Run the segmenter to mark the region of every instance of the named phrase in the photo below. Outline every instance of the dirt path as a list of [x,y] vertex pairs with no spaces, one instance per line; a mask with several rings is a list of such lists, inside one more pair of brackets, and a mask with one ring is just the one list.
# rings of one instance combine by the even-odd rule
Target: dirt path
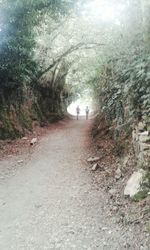
[[0,249],[3,250],[67,250],[80,250],[84,249],[89,250],[101,249],[115,250],[132,249],[136,250],[141,249],[148,250],[149,248],[146,242],[142,240],[142,235],[140,240],[136,239],[134,232],[128,228],[124,228],[117,224],[117,218],[112,216],[107,205],[107,196],[97,185],[93,183],[89,169],[86,163],[87,154],[86,149],[88,142],[87,134],[90,127],[91,121],[79,120],[80,121],[72,120],[63,124],[57,128],[52,130],[47,136],[43,138],[30,158],[26,158],[20,168],[16,167],[16,162],[18,158],[14,157],[0,162],[0,171],[2,175],[0,181]]

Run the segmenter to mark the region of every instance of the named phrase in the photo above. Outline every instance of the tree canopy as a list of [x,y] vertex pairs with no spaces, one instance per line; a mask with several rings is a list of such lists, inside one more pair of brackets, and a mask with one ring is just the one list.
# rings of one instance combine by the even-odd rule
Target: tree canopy
[[[126,105],[130,110],[130,116],[140,120],[143,115],[148,116],[150,109],[149,97],[150,91],[150,72],[149,63],[150,59],[149,55],[150,43],[150,6],[149,1],[133,0],[123,0],[119,1],[115,0],[108,1],[88,0],[84,1],[62,0],[1,0],[0,3],[0,59],[0,88],[1,97],[9,95],[10,91],[19,89],[23,90],[27,86],[32,89],[34,87],[44,83],[56,89],[61,92],[59,88],[63,85],[64,93],[59,95],[69,97],[65,90],[70,91],[70,95],[75,98],[80,95],[84,95],[87,91],[91,93],[99,109],[108,111],[113,120],[122,114],[122,122],[124,122]],[[63,76],[63,81],[59,79]]]

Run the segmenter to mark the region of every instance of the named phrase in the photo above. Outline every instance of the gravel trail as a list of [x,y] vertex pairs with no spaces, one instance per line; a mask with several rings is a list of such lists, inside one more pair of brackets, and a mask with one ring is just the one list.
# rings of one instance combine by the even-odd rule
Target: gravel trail
[[[19,168],[15,168],[16,157],[0,161],[0,171],[3,175],[0,181],[0,250],[73,250],[98,250],[115,250],[132,249],[136,250],[140,249],[149,250],[148,246],[137,239],[134,232],[117,224],[117,218],[112,216],[107,205],[107,195],[93,182],[89,168],[86,163],[88,155],[87,149],[88,137],[91,121],[79,120],[62,121],[62,125],[51,131],[48,135],[44,137],[36,147],[33,154],[27,160],[27,157]],[[5,172],[10,173],[5,176]]]

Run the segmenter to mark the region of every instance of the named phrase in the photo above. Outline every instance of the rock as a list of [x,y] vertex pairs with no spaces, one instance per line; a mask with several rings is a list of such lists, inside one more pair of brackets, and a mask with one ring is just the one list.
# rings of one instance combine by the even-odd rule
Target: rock
[[110,189],[109,192],[110,195],[115,195],[117,191],[116,189]]
[[143,122],[139,122],[138,125],[138,130],[141,131],[145,130],[145,123]]
[[96,162],[100,160],[100,157],[91,157],[87,159],[87,162],[91,163]]
[[37,143],[37,138],[33,138],[30,143],[30,145],[33,145]]
[[147,131],[146,131],[142,133],[139,133],[139,141],[142,142],[149,142],[150,140],[149,132]]
[[140,149],[141,151],[145,151],[150,150],[150,144],[146,143],[140,143]]
[[107,227],[103,227],[102,230],[104,231],[109,229]]
[[144,249],[144,246],[142,245],[141,244],[140,249]]
[[127,168],[126,167],[129,161],[129,156],[128,156],[126,157],[125,157],[122,164],[123,164],[123,168]]
[[17,161],[18,164],[21,164],[25,161],[22,160]]
[[137,137],[136,130],[133,130],[132,133],[132,137],[133,141],[137,141]]
[[141,189],[141,183],[143,178],[146,173],[143,169],[141,169],[138,171],[133,173],[128,181],[124,191],[124,195],[127,196],[131,197],[131,198],[138,193]]
[[23,137],[22,140],[27,140],[28,138],[27,137]]
[[90,170],[95,171],[99,168],[100,168],[99,164],[97,163],[95,163],[92,168],[92,169]]
[[115,173],[115,179],[118,180],[122,177],[122,173],[120,169],[121,168],[118,168]]
[[149,131],[145,131],[140,133],[139,134],[139,135],[146,136],[150,135],[149,134]]

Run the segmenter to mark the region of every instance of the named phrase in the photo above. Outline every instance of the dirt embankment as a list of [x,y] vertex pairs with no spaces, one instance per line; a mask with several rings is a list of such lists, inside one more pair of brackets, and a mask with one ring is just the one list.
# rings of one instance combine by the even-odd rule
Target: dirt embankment
[[130,138],[117,141],[111,138],[109,131],[103,119],[100,121],[96,121],[93,127],[93,131],[94,135],[93,139],[91,143],[91,150],[92,154],[100,157],[100,160],[98,161],[99,167],[96,172],[92,174],[94,182],[109,194],[109,198],[108,203],[111,208],[112,214],[116,214],[118,218],[118,223],[125,225],[131,225],[131,229],[132,228],[136,227],[138,234],[142,233],[145,235],[150,233],[150,195],[146,198],[138,202],[136,202],[124,196],[124,190],[128,180],[132,173],[137,170],[137,164],[134,153],[133,148],[131,144]]

